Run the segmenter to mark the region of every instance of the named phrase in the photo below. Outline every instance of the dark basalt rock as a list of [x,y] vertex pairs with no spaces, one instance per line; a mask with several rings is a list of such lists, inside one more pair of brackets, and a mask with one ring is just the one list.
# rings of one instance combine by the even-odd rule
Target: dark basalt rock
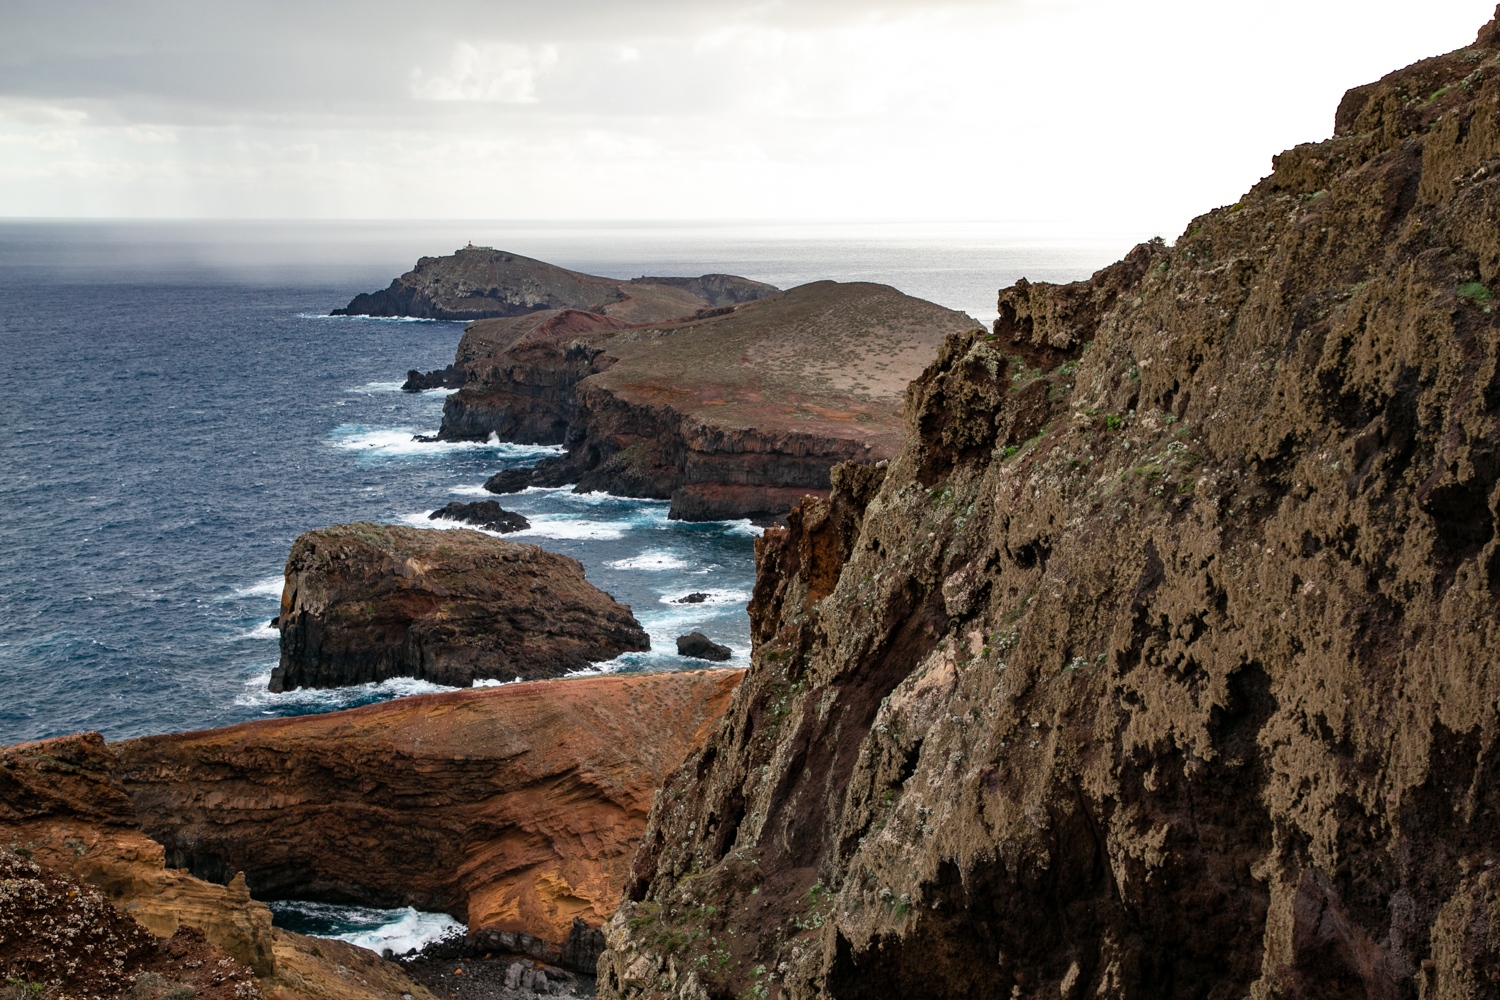
[[488,492],[499,494],[507,494],[520,492],[532,485],[534,468],[523,468],[502,470],[489,477],[483,485]]
[[401,387],[404,392],[415,392],[444,388],[451,389],[459,389],[465,384],[467,377],[466,369],[456,364],[450,364],[445,368],[424,373],[417,369],[409,370],[407,378]]
[[703,603],[708,599],[709,595],[705,593],[698,592],[694,592],[677,599],[672,603],[685,604],[698,604]]
[[678,637],[676,641],[679,655],[694,658],[718,662],[728,661],[733,654],[729,647],[715,643],[701,632],[694,631],[686,635]]
[[519,513],[506,511],[494,500],[486,500],[467,503],[452,502],[428,516],[430,520],[440,519],[458,521],[505,534],[530,528],[529,520]]

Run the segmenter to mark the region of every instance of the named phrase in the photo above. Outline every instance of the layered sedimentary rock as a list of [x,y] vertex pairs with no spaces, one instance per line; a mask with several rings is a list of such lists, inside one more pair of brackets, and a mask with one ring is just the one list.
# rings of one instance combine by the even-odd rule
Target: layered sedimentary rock
[[1500,313],[1500,35],[1492,22],[1471,47],[1409,67],[1344,98],[1332,140],[1290,149],[1241,201],[1196,219],[1174,245],[1146,244],[1084,283],[1006,288],[993,334],[953,336],[907,397],[908,443],[887,467],[839,470],[829,499],[805,502],[757,544],[753,666],[717,730],[660,795],[599,969],[601,995],[613,997],[1209,997],[1472,998],[1500,993],[1500,538]]
[[894,455],[904,439],[899,410],[906,385],[929,362],[946,335],[976,328],[971,318],[879,284],[817,282],[754,302],[671,323],[634,327],[583,312],[554,314],[526,329],[511,319],[473,324],[458,352],[469,373],[464,388],[445,401],[442,437],[501,439],[567,445],[567,455],[541,463],[532,481],[542,486],[576,483],[579,489],[672,500],[671,516],[699,520],[780,514],[807,493],[827,492],[830,466],[841,461],[874,462]]
[[611,315],[632,322],[653,322],[761,297],[777,291],[774,287],[735,276],[718,274],[691,278],[644,277],[625,281],[585,274],[508,252],[471,245],[443,258],[422,257],[413,270],[395,279],[386,290],[356,296],[346,308],[333,310],[333,315],[400,316],[460,320],[518,316],[545,310],[576,309]]
[[595,928],[614,910],[654,795],[664,777],[703,741],[740,679],[740,671],[711,671],[592,677],[415,697],[327,715],[259,721],[213,731],[150,737],[113,745],[114,774],[146,834],[166,846],[168,863],[215,882],[240,871],[257,897],[316,899],[447,911],[479,930],[525,934],[560,945],[572,937],[575,918]]
[[338,686],[409,676],[451,686],[469,686],[475,679],[527,679],[556,676],[626,652],[649,649],[649,638],[628,609],[585,581],[583,566],[576,560],[466,529],[424,529],[356,522],[305,533],[296,540],[288,559],[280,613],[281,657],[269,683],[272,691]]
[[297,1000],[397,1000],[406,994],[420,1000],[431,997],[393,965],[350,945],[308,938],[273,927],[267,906],[251,899],[242,873],[217,884],[165,866],[164,848],[139,830],[140,818],[119,780],[118,745],[108,745],[95,733],[0,748],[0,872],[7,889],[0,893],[0,970],[10,976],[44,982],[76,995],[97,993],[150,998],[172,989],[195,988],[198,996],[238,1000],[262,996]]

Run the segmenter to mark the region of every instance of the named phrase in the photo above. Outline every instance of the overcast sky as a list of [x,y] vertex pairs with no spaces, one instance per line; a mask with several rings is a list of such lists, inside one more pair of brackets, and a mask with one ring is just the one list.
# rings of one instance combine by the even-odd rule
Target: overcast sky
[[1341,92],[1415,60],[1470,43],[1494,0],[988,0],[915,2],[696,0],[331,0],[0,0],[0,216],[349,218],[1019,220],[1085,233],[1151,228],[1174,236],[1193,214],[1231,201],[1268,170],[1271,154],[1295,143],[1328,137]]

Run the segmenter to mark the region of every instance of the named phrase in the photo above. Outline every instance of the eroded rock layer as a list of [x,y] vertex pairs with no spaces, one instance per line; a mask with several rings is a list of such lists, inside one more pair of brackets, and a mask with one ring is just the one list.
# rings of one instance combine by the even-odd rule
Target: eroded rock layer
[[119,782],[117,748],[94,732],[0,748],[0,970],[6,977],[45,984],[61,996],[128,996],[136,1000],[183,995],[184,988],[210,1000],[432,1000],[430,994],[373,953],[340,942],[311,939],[273,927],[268,906],[251,898],[242,873],[220,885],[165,866],[164,848],[139,830],[136,810]]
[[477,679],[515,680],[557,676],[630,651],[649,649],[649,638],[628,609],[588,583],[577,560],[466,529],[424,529],[356,522],[308,532],[296,539],[288,559],[280,615],[281,657],[269,683],[272,691],[350,685],[406,675],[452,686],[467,686]]
[[546,314],[533,321],[497,320],[471,325],[457,354],[469,373],[463,388],[445,401],[442,437],[483,438],[494,432],[506,440],[567,445],[568,453],[540,464],[532,482],[670,500],[672,517],[702,520],[781,514],[804,495],[826,493],[831,465],[843,461],[872,462],[895,455],[904,438],[899,409],[904,388],[929,362],[947,335],[976,328],[972,318],[876,284],[818,282],[746,304],[670,323],[646,326],[575,311]]
[[258,898],[297,898],[446,911],[480,929],[527,934],[559,945],[569,940],[575,918],[595,928],[614,910],[653,797],[664,777],[701,744],[741,678],[740,670],[589,677],[415,697],[332,714],[255,722],[212,731],[141,738],[113,745],[116,780],[137,813],[142,831],[166,847],[167,863],[219,883],[240,871]]
[[1471,47],[1412,66],[1345,97],[1332,140],[1290,149],[1241,201],[1196,219],[1175,245],[1146,244],[1084,283],[1006,288],[992,335],[955,335],[907,395],[908,442],[888,467],[836,470],[829,499],[806,501],[757,545],[753,667],[707,746],[674,775],[658,801],[600,966],[600,994],[613,997],[1184,997],[1473,998],[1500,995],[1500,754],[1500,313],[1500,36],[1492,22]]
[[403,316],[455,320],[518,316],[543,310],[577,309],[617,316],[629,322],[651,322],[693,314],[697,310],[748,301],[776,292],[774,287],[731,275],[714,274],[695,278],[643,278],[620,280],[585,274],[508,252],[471,245],[443,258],[422,257],[413,270],[395,279],[387,289],[354,297],[347,307],[333,311],[333,315]]

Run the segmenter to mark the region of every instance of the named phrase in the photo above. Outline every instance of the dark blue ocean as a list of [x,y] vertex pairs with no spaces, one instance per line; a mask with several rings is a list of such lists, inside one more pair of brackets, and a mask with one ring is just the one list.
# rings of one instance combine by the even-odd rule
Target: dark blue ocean
[[[356,519],[426,524],[426,513],[452,500],[484,495],[479,484],[497,469],[533,462],[549,450],[503,444],[423,444],[411,438],[438,428],[443,393],[406,394],[397,389],[408,368],[439,368],[451,362],[462,324],[326,317],[358,292],[383,287],[423,254],[442,255],[471,240],[606,275],[737,273],[785,287],[820,278],[879,280],[991,320],[995,289],[1023,275],[1039,281],[1080,278],[1128,249],[1129,238],[1060,244],[1009,239],[980,229],[808,231],[767,227],[432,224],[0,223],[0,744],[89,729],[113,738],[216,726],[260,717],[324,711],[437,688],[410,680],[331,692],[266,693],[278,642],[267,621],[277,612],[283,562],[293,538],[307,529]],[[591,581],[628,604],[652,635],[654,650],[610,663],[605,669],[670,669],[700,665],[675,657],[674,636],[698,627],[746,659],[754,529],[742,522],[687,524],[667,520],[665,503],[535,489],[501,501],[532,519],[533,530],[512,537],[581,559]],[[710,592],[714,603],[682,606],[668,602],[693,590]]]

